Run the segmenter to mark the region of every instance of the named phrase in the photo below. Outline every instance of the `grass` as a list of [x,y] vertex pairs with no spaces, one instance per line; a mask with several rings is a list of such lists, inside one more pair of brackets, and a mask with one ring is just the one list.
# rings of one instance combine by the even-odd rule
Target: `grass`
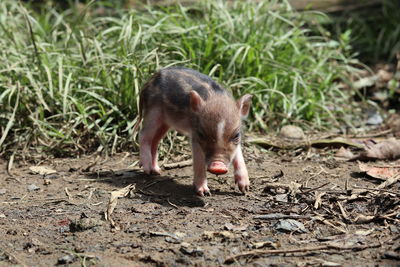
[[364,63],[373,64],[380,62],[388,62],[397,63],[395,54],[400,52],[400,20],[399,15],[400,3],[397,1],[387,0],[383,0],[381,6],[356,10],[348,11],[332,18],[336,21],[329,26],[338,34],[348,31],[350,37],[349,44],[353,46],[353,51],[357,52],[357,57],[361,59]]
[[241,2],[237,1],[229,7],[222,1],[203,1],[196,7],[189,8],[180,6],[161,8],[149,7],[145,10],[135,10],[99,8],[98,2],[91,1],[85,8],[75,5],[61,11],[48,3],[37,9],[13,0],[2,0],[0,4],[0,152],[10,152],[22,149],[55,154],[59,156],[83,153],[96,150],[108,153],[135,148],[135,142],[132,127],[136,120],[139,89],[149,76],[159,68],[174,65],[182,65],[196,69],[211,76],[231,90],[236,97],[250,92],[254,95],[252,109],[248,122],[249,130],[268,131],[287,123],[310,125],[315,128],[340,126],[350,105],[349,93],[341,90],[339,81],[345,80],[353,64],[346,39],[333,40],[321,34],[316,34],[308,28],[309,18],[325,16],[315,12],[296,13],[286,4]]

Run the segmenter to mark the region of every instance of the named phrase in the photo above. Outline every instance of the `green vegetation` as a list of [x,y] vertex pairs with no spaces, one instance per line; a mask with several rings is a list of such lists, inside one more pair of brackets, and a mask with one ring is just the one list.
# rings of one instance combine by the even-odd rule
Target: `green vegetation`
[[196,69],[211,76],[231,90],[237,96],[247,93],[254,94],[252,110],[248,123],[250,130],[264,131],[289,122],[309,124],[316,128],[338,126],[345,117],[346,109],[350,109],[348,92],[340,90],[339,82],[345,80],[353,65],[346,36],[337,40],[333,40],[308,28],[310,18],[325,16],[315,12],[296,13],[287,4],[244,3],[237,1],[229,7],[221,1],[208,1],[190,8],[180,6],[136,10],[99,8],[93,0],[87,7],[75,6],[61,11],[51,5],[42,5],[39,10],[13,0],[2,0],[0,4],[0,143],[2,152],[31,147],[41,151],[64,155],[100,150],[110,152],[134,147],[134,136],[132,129],[137,113],[138,93],[142,84],[157,69],[172,65],[182,65]]
[[340,34],[347,31],[350,37],[350,43],[353,48],[353,51],[357,51],[357,56],[365,63],[375,63],[378,61],[391,62],[396,63],[396,53],[400,52],[400,18],[399,14],[400,2],[391,0],[383,0],[383,4],[377,7],[373,7],[357,10],[351,10],[334,17],[335,23],[332,23],[330,27],[335,28],[334,33]]

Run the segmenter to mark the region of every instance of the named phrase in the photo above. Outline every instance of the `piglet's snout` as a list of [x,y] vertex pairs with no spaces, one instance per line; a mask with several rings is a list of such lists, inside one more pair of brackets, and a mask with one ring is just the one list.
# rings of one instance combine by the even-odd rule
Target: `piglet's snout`
[[224,174],[228,172],[228,168],[227,167],[223,162],[219,161],[212,161],[208,166],[207,171],[213,174],[219,175],[220,174]]

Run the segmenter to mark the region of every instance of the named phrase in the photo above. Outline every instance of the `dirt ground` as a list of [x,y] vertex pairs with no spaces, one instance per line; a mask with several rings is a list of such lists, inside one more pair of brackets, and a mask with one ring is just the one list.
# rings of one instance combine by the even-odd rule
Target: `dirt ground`
[[[208,175],[212,196],[200,197],[194,195],[191,187],[192,171],[190,166],[165,170],[162,176],[147,176],[140,171],[127,168],[138,158],[127,153],[99,159],[93,156],[76,159],[69,158],[46,160],[37,165],[54,169],[56,173],[43,175],[31,173],[32,163],[15,162],[11,174],[7,173],[7,161],[1,161],[0,184],[0,266],[52,266],[56,265],[85,266],[215,266],[223,265],[282,266],[400,266],[400,214],[399,203],[400,187],[398,182],[385,190],[374,190],[381,181],[369,177],[359,171],[357,162],[346,162],[316,151],[301,152],[296,155],[281,155],[249,145],[245,153],[251,179],[251,192],[243,196],[235,187],[231,172],[219,177]],[[126,198],[120,198],[112,215],[117,226],[113,227],[104,219],[111,192],[125,187],[132,183],[136,186]]]

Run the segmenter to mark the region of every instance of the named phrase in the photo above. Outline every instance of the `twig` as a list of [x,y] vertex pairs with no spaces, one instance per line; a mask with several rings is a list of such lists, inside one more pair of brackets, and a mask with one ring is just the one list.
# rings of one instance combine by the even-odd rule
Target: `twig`
[[69,200],[72,200],[73,197],[72,197],[71,193],[70,193],[68,188],[66,186],[65,189],[64,188],[66,195],[67,195]]
[[269,214],[257,215],[252,218],[257,219],[270,220],[287,219],[307,219],[311,217],[309,216],[295,214],[289,215],[278,213],[272,213],[274,214]]
[[319,209],[322,205],[322,198],[325,194],[325,192],[316,192],[315,194],[315,198],[314,207],[315,209]]
[[326,186],[327,185],[331,183],[329,182],[328,182],[324,184],[315,188],[312,188],[307,190],[303,192],[298,193],[300,194],[306,194],[317,190],[321,188]]
[[384,192],[397,195],[400,196],[400,193],[399,192],[395,192],[390,190],[382,189],[373,188],[361,187],[355,186],[354,189],[362,189],[368,191],[377,191]]
[[340,227],[336,226],[332,223],[326,219],[324,218],[320,215],[316,213],[318,215],[314,217],[314,218],[327,225],[330,226],[336,230],[342,233],[346,233],[348,232]]
[[168,197],[167,200],[168,204],[169,204],[173,207],[177,209],[181,209],[179,207],[171,202],[170,201]]
[[400,179],[400,174],[398,174],[389,178],[384,182],[380,184],[377,188],[378,189],[382,189],[393,184],[397,183]]
[[145,195],[149,196],[160,197],[168,197],[172,194],[167,193],[169,194],[156,193],[151,191],[145,191],[141,189],[140,189],[136,192],[138,192]]
[[337,201],[337,203],[338,205],[342,215],[345,220],[350,221],[350,220],[345,210],[339,201]]
[[259,256],[267,254],[274,255],[279,254],[296,253],[309,252],[323,250],[363,250],[369,248],[374,248],[379,247],[383,244],[379,243],[374,243],[376,244],[365,245],[355,246],[357,245],[351,246],[328,245],[326,245],[313,247],[309,247],[293,249],[270,250],[254,250],[246,252],[231,256],[226,259],[224,263],[230,263],[239,258],[244,257],[250,256],[254,257],[255,256]]
[[306,187],[307,187],[309,182],[312,178],[316,177],[322,173],[328,174],[328,173],[322,166],[318,166],[322,169],[319,172],[315,173],[308,178],[304,185]]
[[181,168],[189,166],[193,165],[192,164],[192,160],[190,159],[191,160],[180,161],[182,162],[168,163],[163,165],[164,169],[168,170],[171,169],[177,168]]
[[351,138],[370,138],[377,137],[388,134],[392,132],[392,129],[389,129],[385,130],[375,133],[358,136],[356,135],[351,135],[347,137]]
[[13,176],[12,172],[11,171],[11,170],[13,166],[14,157],[15,155],[15,150],[14,152],[11,156],[7,164],[7,173],[9,176]]

